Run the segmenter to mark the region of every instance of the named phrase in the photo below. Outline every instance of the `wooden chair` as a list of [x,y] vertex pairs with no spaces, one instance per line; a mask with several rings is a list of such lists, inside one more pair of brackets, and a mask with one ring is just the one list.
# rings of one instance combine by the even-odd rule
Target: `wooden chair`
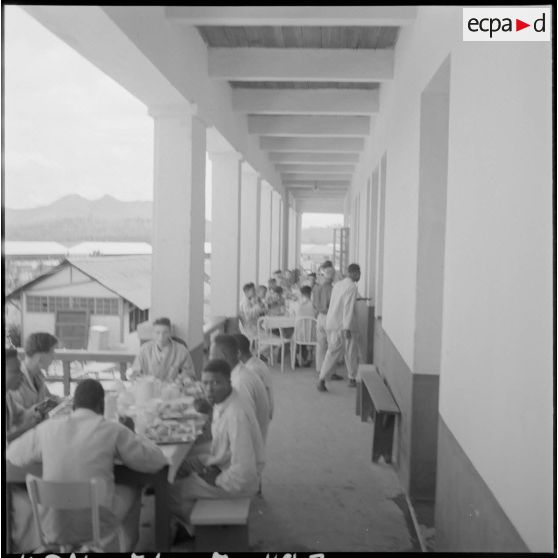
[[[26,479],[27,488],[31,503],[34,521],[43,549],[50,549],[54,546],[58,546],[61,552],[70,552],[74,546],[84,545],[88,547],[90,551],[99,552],[104,552],[104,547],[118,534],[120,552],[124,552],[125,546],[121,525],[115,525],[113,531],[101,539],[101,527],[99,509],[99,504],[106,485],[102,479],[94,478],[87,482],[49,482],[28,473]],[[42,529],[38,505],[55,510],[91,510],[92,539],[87,537],[80,541],[60,538],[60,540],[49,540]]]
[[298,317],[295,322],[295,326],[293,335],[291,339],[291,366],[293,370],[295,369],[296,351],[297,345],[299,348],[299,362],[302,363],[302,356],[301,351],[302,345],[308,345],[316,347],[317,343],[316,331],[317,325],[317,319],[310,317]]
[[[284,372],[285,354],[284,356],[285,345],[290,345],[290,339],[284,336],[282,328],[285,327],[283,317],[263,316],[258,319],[258,326],[257,330],[258,334],[257,341],[257,356],[260,357],[263,347],[270,347],[270,365],[274,366],[274,353],[273,349],[276,347],[281,347],[281,371]],[[279,336],[273,334],[272,330],[277,328],[279,332]]]

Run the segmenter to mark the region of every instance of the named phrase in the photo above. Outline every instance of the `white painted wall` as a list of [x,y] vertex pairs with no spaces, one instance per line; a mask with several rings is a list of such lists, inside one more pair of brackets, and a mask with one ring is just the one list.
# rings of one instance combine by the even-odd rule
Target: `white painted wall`
[[415,24],[401,31],[396,49],[394,82],[382,85],[380,96],[381,111],[352,192],[353,199],[365,189],[366,180],[383,153],[387,151],[386,219],[383,292],[383,327],[411,369],[414,346],[419,160],[420,94],[447,56],[451,55],[448,188],[440,401],[441,415],[532,552],[552,550],[552,270],[551,77],[551,43],[466,43],[461,40],[462,7],[420,7]]

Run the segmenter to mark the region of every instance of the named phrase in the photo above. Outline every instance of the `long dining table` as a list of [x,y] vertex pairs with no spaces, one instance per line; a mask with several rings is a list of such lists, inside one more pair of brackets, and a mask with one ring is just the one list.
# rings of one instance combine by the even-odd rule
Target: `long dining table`
[[[170,520],[169,497],[170,486],[175,478],[178,468],[193,446],[194,442],[171,444],[159,446],[166,457],[168,464],[155,473],[148,473],[136,471],[120,462],[115,461],[114,470],[115,483],[139,486],[152,486],[154,490],[154,523],[155,545],[157,551],[166,552],[170,550]],[[13,545],[11,539],[10,519],[11,501],[11,489],[14,484],[25,483],[25,478],[28,473],[42,477],[42,463],[35,463],[26,468],[17,467],[6,460],[5,465],[6,476],[7,516],[8,535],[7,539],[7,553],[13,552]]]

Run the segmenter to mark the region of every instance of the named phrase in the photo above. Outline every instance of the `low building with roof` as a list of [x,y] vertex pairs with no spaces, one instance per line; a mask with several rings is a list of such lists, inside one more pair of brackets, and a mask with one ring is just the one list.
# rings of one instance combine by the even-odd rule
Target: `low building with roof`
[[128,256],[80,257],[64,259],[61,264],[17,288],[7,295],[6,302],[17,306],[20,312],[22,339],[34,331],[44,331],[52,333],[60,339],[60,347],[71,348],[87,348],[89,329],[94,326],[105,326],[108,330],[108,344],[110,348],[124,348],[132,350],[139,346],[136,330],[138,324],[148,319],[151,300],[151,255],[132,255]]

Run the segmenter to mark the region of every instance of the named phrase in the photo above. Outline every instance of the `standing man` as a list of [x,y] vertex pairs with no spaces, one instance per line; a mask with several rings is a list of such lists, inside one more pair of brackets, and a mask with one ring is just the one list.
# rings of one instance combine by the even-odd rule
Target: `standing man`
[[[329,309],[333,286],[333,279],[335,274],[335,270],[332,263],[328,260],[321,265],[322,275],[321,283],[316,286],[312,294],[313,305],[317,312],[317,319],[316,336],[317,340],[316,353],[316,370],[319,374],[328,347],[327,340],[327,334],[325,326],[327,313]],[[335,380],[336,373],[331,377]]]
[[320,374],[317,389],[322,392],[327,391],[325,382],[334,370],[338,359],[344,351],[345,363],[347,367],[350,387],[355,387],[358,361],[358,348],[356,343],[354,325],[351,329],[357,295],[357,283],[360,278],[360,267],[354,263],[349,265],[347,277],[335,284],[332,290],[331,299],[325,325],[327,333],[328,348],[320,370]]

